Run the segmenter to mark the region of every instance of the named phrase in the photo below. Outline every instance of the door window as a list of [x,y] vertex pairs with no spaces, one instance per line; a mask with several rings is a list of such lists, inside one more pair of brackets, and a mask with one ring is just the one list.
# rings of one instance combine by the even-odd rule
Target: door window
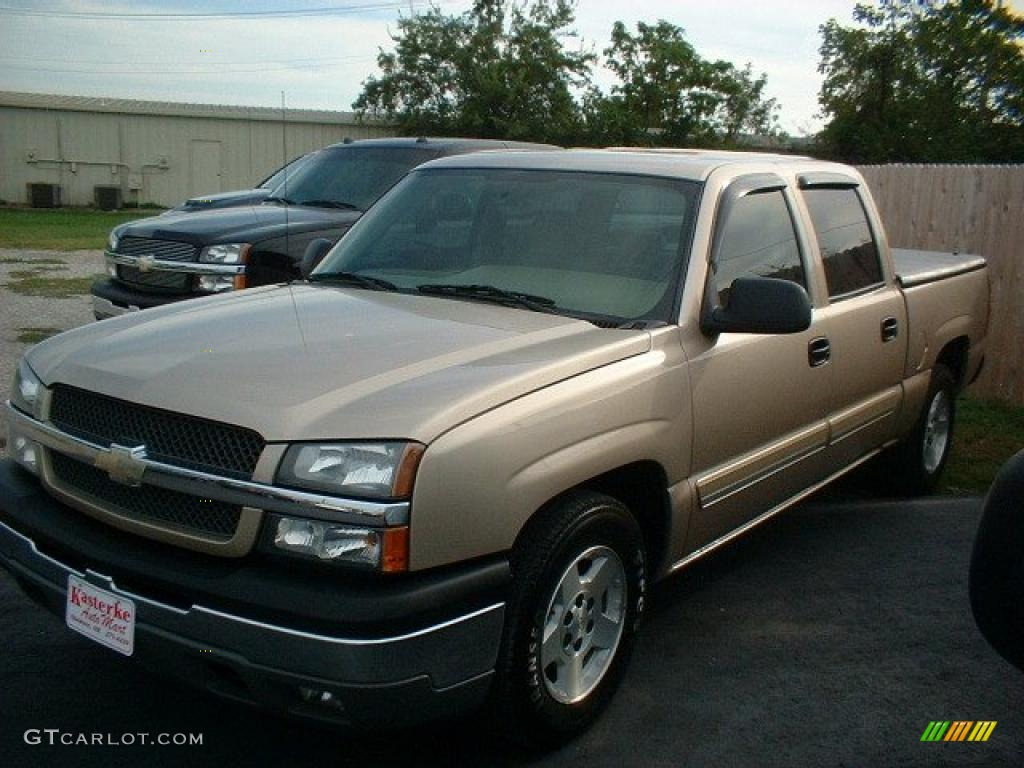
[[824,266],[829,295],[831,298],[842,297],[882,283],[883,279],[878,250],[871,231],[864,208],[855,189],[818,188],[805,190],[803,194],[812,220]]
[[749,194],[736,200],[724,224],[715,264],[715,286],[721,306],[727,306],[730,287],[735,279],[746,276],[752,276],[788,280],[807,288],[805,271],[801,258],[791,214],[781,189]]

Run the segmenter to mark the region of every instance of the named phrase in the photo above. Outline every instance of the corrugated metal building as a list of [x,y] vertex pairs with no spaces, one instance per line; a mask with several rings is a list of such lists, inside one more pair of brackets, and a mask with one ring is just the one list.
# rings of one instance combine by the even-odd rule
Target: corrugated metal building
[[354,139],[393,135],[393,129],[380,123],[359,123],[352,112],[280,109],[0,92],[0,200],[12,203],[29,203],[28,186],[34,182],[59,185],[62,205],[93,205],[96,186],[119,186],[124,202],[173,206],[194,195],[249,188],[295,156],[350,137]]

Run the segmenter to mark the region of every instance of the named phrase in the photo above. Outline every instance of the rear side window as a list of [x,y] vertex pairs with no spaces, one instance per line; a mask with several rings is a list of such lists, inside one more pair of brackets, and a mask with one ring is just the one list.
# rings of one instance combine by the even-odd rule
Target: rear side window
[[750,194],[737,199],[723,225],[720,244],[715,263],[715,285],[721,306],[727,306],[730,287],[736,278],[753,276],[789,280],[806,288],[806,280],[791,214],[782,191],[774,191]]
[[855,189],[822,188],[804,190],[804,196],[816,234],[823,262],[830,297],[843,296],[883,282],[878,249],[869,226],[863,205]]

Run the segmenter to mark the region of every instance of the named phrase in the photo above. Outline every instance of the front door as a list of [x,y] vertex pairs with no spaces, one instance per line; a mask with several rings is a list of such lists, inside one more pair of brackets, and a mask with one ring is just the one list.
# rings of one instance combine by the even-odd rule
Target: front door
[[[694,413],[693,471],[699,504],[689,531],[686,549],[690,553],[722,537],[824,477],[826,468],[823,454],[828,435],[827,418],[833,381],[827,348],[815,352],[824,333],[817,309],[813,311],[811,328],[796,334],[762,335],[724,333],[700,339],[700,348],[688,348]],[[735,181],[722,195],[734,198],[719,207],[722,213],[716,229],[712,271],[705,301],[727,306],[730,284],[740,276],[756,276],[790,280],[810,291],[811,271],[807,267],[806,244],[800,242],[793,218],[794,201],[781,178],[761,175]]]

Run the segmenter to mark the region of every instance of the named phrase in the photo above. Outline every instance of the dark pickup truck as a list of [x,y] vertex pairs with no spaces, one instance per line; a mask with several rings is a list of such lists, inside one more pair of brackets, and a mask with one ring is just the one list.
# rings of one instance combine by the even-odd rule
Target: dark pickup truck
[[196,212],[173,212],[124,224],[112,230],[106,251],[107,277],[96,281],[91,289],[95,317],[102,319],[185,299],[292,280],[300,275],[299,265],[308,244],[315,239],[338,240],[371,204],[413,168],[435,158],[487,150],[551,148],[544,145],[493,140],[446,138],[389,138],[340,143],[320,150],[258,204]]

